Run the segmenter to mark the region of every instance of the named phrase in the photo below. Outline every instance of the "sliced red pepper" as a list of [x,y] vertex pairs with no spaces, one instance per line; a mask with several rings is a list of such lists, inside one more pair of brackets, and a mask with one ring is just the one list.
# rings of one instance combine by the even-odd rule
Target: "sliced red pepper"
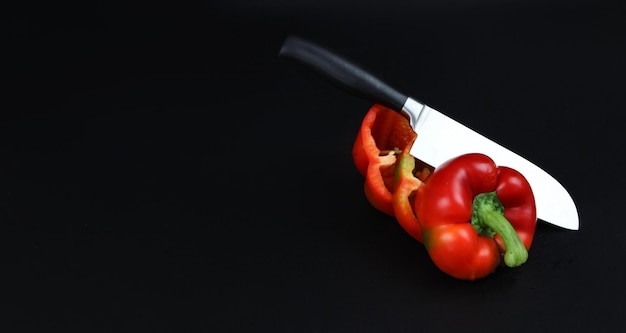
[[375,208],[391,216],[395,216],[400,224],[411,236],[420,241],[422,240],[420,225],[413,211],[415,192],[430,171],[429,167],[409,154],[410,149],[417,136],[411,127],[407,119],[396,112],[379,104],[374,104],[364,118],[353,147],[352,153],[355,165],[360,173],[365,177],[364,191],[367,199]]
[[[407,149],[400,154],[395,171],[395,188],[392,197],[392,204],[397,221],[406,232],[415,239],[421,242],[423,241],[421,225],[414,211],[415,203],[415,194],[417,190],[423,183],[422,179],[426,179],[432,170],[420,161],[410,155]],[[417,171],[416,164],[421,167],[421,171]]]
[[394,187],[394,177],[397,154],[409,149],[417,136],[409,124],[408,120],[396,112],[379,104],[374,104],[363,119],[361,127],[353,146],[352,154],[356,168],[365,178],[364,190],[367,200],[377,209],[389,215],[394,215],[394,210],[392,204],[392,194]]
[[481,154],[466,154],[450,160],[436,169],[418,189],[416,194],[415,209],[423,230],[423,241],[434,263],[444,272],[459,279],[473,280],[487,276],[494,271],[500,263],[502,254],[507,267],[517,267],[525,262],[533,239],[536,225],[536,210],[534,196],[527,180],[516,170],[502,166],[498,167],[488,156]]

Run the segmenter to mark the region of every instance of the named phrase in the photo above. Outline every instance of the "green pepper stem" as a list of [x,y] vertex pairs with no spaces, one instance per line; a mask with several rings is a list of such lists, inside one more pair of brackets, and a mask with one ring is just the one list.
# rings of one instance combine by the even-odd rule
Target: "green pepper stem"
[[504,209],[495,192],[489,192],[480,194],[474,198],[473,207],[472,223],[479,233],[493,236],[494,233],[499,235],[504,242],[506,249],[504,256],[504,262],[509,267],[516,267],[522,265],[527,261],[528,253],[517,233],[510,223],[503,215]]

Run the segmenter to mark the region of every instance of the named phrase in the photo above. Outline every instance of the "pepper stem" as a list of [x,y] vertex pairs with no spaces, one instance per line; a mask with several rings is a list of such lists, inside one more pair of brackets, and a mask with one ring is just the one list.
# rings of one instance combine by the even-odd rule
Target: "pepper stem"
[[504,262],[509,267],[516,267],[525,263],[528,257],[528,253],[517,233],[510,223],[503,215],[504,209],[494,190],[494,192],[483,193],[478,195],[474,198],[471,223],[480,235],[492,237],[497,234],[501,237],[504,242],[506,249],[504,256]]

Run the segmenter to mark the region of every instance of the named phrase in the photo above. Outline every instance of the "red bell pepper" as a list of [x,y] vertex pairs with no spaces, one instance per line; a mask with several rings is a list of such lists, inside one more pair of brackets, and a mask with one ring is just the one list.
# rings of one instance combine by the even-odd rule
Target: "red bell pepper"
[[416,191],[415,210],[421,224],[424,244],[431,258],[438,268],[450,275],[460,279],[473,280],[487,276],[494,271],[500,263],[502,254],[507,267],[516,267],[526,262],[536,227],[536,211],[534,195],[527,180],[516,170],[502,166],[497,166],[488,156],[481,154],[466,154],[450,160],[436,169]]
[[367,200],[377,209],[391,216],[395,216],[399,223],[409,235],[421,242],[422,238],[421,227],[413,211],[414,205],[415,192],[432,169],[409,154],[410,149],[417,136],[411,127],[407,119],[391,109],[375,103],[365,116],[363,120],[352,150],[353,160],[358,171],[365,177],[364,190]]

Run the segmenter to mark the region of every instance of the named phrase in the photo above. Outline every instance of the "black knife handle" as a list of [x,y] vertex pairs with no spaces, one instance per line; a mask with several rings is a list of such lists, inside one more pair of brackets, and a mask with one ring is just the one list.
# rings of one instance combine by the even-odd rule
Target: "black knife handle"
[[399,112],[401,112],[408,96],[399,92],[361,68],[327,49],[296,36],[288,36],[284,42],[279,53],[279,56],[290,58],[300,62],[341,88],[353,94],[386,106]]

